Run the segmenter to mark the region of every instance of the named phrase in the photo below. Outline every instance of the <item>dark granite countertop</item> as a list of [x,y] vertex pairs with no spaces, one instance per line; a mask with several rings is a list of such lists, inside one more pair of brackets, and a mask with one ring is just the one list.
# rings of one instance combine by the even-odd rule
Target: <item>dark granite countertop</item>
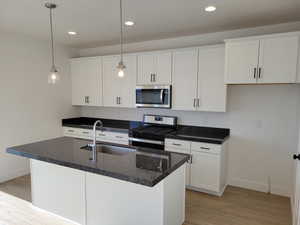
[[[230,134],[230,129],[224,128],[203,127],[182,125],[178,125],[176,131],[173,132],[165,136],[165,138],[169,138],[183,140],[198,142],[202,142],[216,144],[221,144],[229,138]],[[78,118],[64,119],[62,121],[62,126],[81,128],[88,129],[92,129],[95,121],[99,119],[103,122],[104,126],[104,130],[110,131],[121,132],[129,132],[130,130],[139,126],[143,123],[138,121],[117,120],[98,118],[80,117],[76,117]]]
[[170,174],[189,160],[189,155],[163,151],[159,151],[152,149],[148,149],[103,143],[99,148],[96,162],[90,161],[91,151],[81,148],[90,143],[90,141],[67,137],[58,138],[19,146],[11,147],[6,150],[8,153],[28,158],[34,159],[68,167],[111,177],[122,180],[152,187],[161,181]]
[[62,126],[79,128],[88,129],[93,129],[93,125],[96,121],[100,119],[103,123],[104,130],[110,131],[121,132],[128,132],[129,128],[130,130],[130,124],[134,121],[120,120],[116,120],[99,118],[79,117],[75,118],[63,119],[62,122]]
[[229,138],[230,134],[230,130],[225,128],[218,128],[206,127],[186,126],[178,126],[177,130],[167,135],[166,138],[167,138],[192,141],[197,142],[202,142],[216,144],[221,144],[227,140]]

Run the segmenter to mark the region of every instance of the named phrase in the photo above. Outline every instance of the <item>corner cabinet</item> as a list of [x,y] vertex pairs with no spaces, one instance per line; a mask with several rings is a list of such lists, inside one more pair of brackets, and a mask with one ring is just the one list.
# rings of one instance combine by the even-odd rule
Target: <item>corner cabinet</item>
[[134,92],[136,84],[137,68],[137,59],[136,55],[125,55],[123,60],[125,65],[126,65],[125,76],[121,78],[118,75],[117,66],[120,60],[120,56],[104,56],[103,59],[103,106],[110,107],[124,107],[131,108],[135,107],[135,92]]
[[173,78],[172,83],[173,91],[172,93],[173,97],[172,104],[174,110],[203,111],[225,112],[226,108],[227,86],[224,82],[224,72],[225,50],[224,45],[216,45],[218,46],[213,46],[178,50],[173,52]]
[[140,85],[166,85],[171,84],[172,68],[172,56],[171,52],[167,52],[163,51],[161,52],[156,52],[142,53],[138,55],[138,71],[137,84]]
[[88,57],[86,58],[75,58],[70,61],[71,66],[72,86],[72,105],[77,105],[98,106],[102,106],[102,62],[101,57]]
[[297,78],[297,72],[299,41],[299,33],[285,33],[287,34],[268,35],[264,36],[227,40],[226,41],[226,47],[225,80],[226,84],[262,84],[285,83],[295,83]]

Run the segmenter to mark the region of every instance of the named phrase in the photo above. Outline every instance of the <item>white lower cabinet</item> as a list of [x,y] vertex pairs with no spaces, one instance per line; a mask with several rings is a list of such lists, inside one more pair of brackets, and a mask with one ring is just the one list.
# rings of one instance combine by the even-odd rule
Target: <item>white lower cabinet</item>
[[[112,143],[117,144],[128,145],[129,141],[128,133],[124,133],[107,131],[96,131],[96,140],[99,141]],[[92,140],[93,138],[93,131],[90,129],[84,129],[68,127],[63,127],[63,136],[79,138]]]
[[187,163],[186,170],[186,188],[215,195],[220,196],[222,195],[226,187],[227,183],[226,181],[227,177],[227,143],[220,144],[211,144],[199,142],[184,141],[180,140],[170,139],[165,139],[165,150],[168,151],[183,153],[187,154],[191,154],[191,161]]

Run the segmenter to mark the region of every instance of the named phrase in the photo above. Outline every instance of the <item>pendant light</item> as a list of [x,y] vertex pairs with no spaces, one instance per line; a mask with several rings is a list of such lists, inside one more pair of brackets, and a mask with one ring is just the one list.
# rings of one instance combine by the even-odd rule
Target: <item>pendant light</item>
[[49,9],[50,28],[51,42],[51,48],[52,64],[49,75],[48,76],[48,83],[51,84],[56,84],[60,79],[58,72],[58,71],[55,65],[54,50],[54,42],[53,33],[53,29],[52,12],[53,14],[52,10],[56,8],[58,6],[56,4],[50,3],[49,2],[45,4],[45,7]]
[[123,13],[122,0],[120,0],[120,61],[117,67],[118,71],[118,75],[120,78],[124,77],[125,73],[124,75],[124,69],[125,71],[126,67],[124,64],[123,59]]

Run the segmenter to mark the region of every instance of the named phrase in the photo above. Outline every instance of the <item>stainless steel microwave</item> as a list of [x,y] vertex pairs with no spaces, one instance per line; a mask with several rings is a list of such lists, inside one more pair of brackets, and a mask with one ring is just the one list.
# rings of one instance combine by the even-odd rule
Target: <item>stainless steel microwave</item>
[[148,85],[146,86],[137,86],[136,89],[136,107],[155,108],[171,108],[171,95],[172,89],[171,85],[157,86]]

